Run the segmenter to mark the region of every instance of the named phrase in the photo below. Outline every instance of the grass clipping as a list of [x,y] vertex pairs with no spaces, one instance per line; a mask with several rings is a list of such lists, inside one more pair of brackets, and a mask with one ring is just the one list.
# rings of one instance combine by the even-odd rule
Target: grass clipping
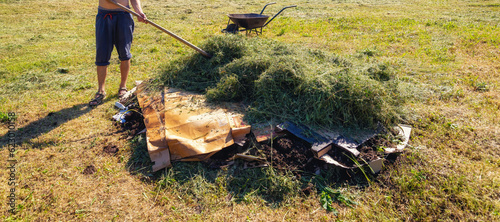
[[379,123],[386,125],[394,123],[399,117],[398,106],[404,102],[398,95],[398,85],[391,67],[383,63],[367,63],[361,61],[369,59],[359,57],[352,61],[318,50],[314,50],[260,38],[250,38],[240,35],[221,35],[207,40],[201,47],[213,56],[210,60],[196,53],[167,63],[159,79],[161,85],[204,93],[209,102],[243,102],[248,105],[246,116],[251,123],[273,120],[278,121],[291,121],[311,126],[334,127],[342,126],[373,127]]

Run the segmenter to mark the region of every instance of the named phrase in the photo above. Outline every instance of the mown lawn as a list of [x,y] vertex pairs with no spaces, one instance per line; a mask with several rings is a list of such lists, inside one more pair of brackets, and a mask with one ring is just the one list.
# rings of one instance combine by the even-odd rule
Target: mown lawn
[[[307,220],[322,221],[342,220],[351,221],[437,221],[500,221],[500,26],[500,5],[497,1],[359,0],[328,1],[318,0],[299,2],[287,0],[267,7],[265,13],[275,13],[284,6],[297,4],[297,8],[287,9],[266,27],[261,38],[327,51],[346,58],[364,59],[368,63],[381,62],[392,66],[400,83],[416,90],[407,92],[409,100],[404,106],[407,114],[402,121],[413,126],[411,141],[405,152],[393,163],[387,164],[381,173],[367,181],[340,181],[330,178],[318,183],[332,188],[357,204],[351,208],[339,202],[333,204],[339,214],[328,212],[321,206],[320,186],[308,196],[298,191],[305,182],[296,180],[289,174],[282,174],[267,168],[244,171],[237,168],[222,170],[209,169],[199,163],[175,163],[172,169],[155,173],[151,172],[142,136],[127,141],[126,135],[113,125],[110,117],[117,111],[113,108],[119,83],[118,58],[114,52],[107,81],[109,100],[93,110],[85,106],[96,91],[94,23],[97,6],[96,1],[52,0],[0,0],[0,147],[0,156],[4,161],[0,174],[1,219],[6,221],[61,220],[108,220],[243,221],[303,221]],[[213,36],[221,35],[229,13],[259,12],[267,2],[175,0],[170,1],[142,0],[148,18],[196,45]],[[144,80],[158,76],[168,62],[192,54],[193,50],[151,26],[136,23],[131,76],[127,85],[132,89],[135,80]],[[9,134],[9,115],[12,111],[18,114],[14,121],[17,130]],[[119,152],[113,155],[102,152],[105,146],[118,146]],[[9,213],[11,192],[15,194],[15,214]],[[15,152],[10,152],[8,143],[12,137],[17,145]],[[85,169],[92,164],[96,173],[84,174]],[[11,180],[11,163],[15,163],[14,180]]]

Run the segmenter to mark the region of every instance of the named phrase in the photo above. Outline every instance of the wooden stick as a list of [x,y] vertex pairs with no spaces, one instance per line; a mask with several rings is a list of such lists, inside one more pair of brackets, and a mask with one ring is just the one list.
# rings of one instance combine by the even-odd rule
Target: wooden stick
[[[174,38],[178,40],[192,48],[199,52],[204,56],[208,58],[211,58],[212,56],[203,50],[189,42],[185,40],[171,32],[166,29],[147,19],[144,20],[149,24],[150,24],[164,32],[168,34]],[[134,15],[139,18],[143,18],[141,16],[132,10],[126,7],[121,4],[114,1],[115,0],[110,0],[111,2],[124,10]]]

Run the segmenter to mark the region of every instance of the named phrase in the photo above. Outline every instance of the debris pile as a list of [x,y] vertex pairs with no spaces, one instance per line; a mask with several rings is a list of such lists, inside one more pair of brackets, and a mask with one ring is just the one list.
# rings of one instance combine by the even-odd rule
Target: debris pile
[[[139,85],[135,94],[143,115],[150,158],[154,163],[153,172],[169,166],[175,161],[209,161],[213,167],[228,165],[237,159],[247,160],[248,167],[269,166],[286,169],[315,171],[320,163],[344,169],[369,167],[373,173],[380,171],[384,158],[389,155],[402,152],[409,139],[412,127],[394,124],[400,119],[401,107],[406,99],[391,66],[362,56],[353,56],[351,61],[322,51],[292,46],[279,42],[235,35],[211,37],[203,46],[213,57],[208,59],[198,54],[194,54],[170,62],[163,67],[163,73],[157,78]],[[348,134],[335,131],[339,125],[378,129],[368,132],[359,132]],[[114,118],[118,121],[125,122],[126,115],[133,115],[125,109]]]
[[[295,172],[316,172],[325,164],[344,169],[354,169],[364,167],[370,168],[373,173],[378,173],[382,168],[383,161],[386,156],[402,152],[407,144],[411,133],[411,127],[404,125],[399,125],[390,130],[380,129],[366,133],[358,133],[355,140],[352,136],[341,135],[337,132],[312,130],[307,126],[290,122],[265,126],[259,123],[254,127],[243,120],[244,110],[242,104],[228,103],[215,105],[206,101],[203,95],[170,88],[166,88],[159,92],[152,92],[146,89],[146,84],[140,84],[137,91],[137,99],[142,112],[146,129],[147,147],[155,171],[171,166],[172,162],[179,161],[205,161],[212,167],[221,167],[233,164],[238,159],[243,160],[247,168],[268,166]],[[122,122],[120,117],[117,121]]]

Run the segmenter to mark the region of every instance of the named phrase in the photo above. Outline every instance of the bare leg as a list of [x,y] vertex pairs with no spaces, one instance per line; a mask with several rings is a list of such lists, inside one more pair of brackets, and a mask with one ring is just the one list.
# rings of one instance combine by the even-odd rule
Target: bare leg
[[90,106],[96,106],[102,103],[103,98],[104,100],[105,94],[105,81],[107,74],[107,66],[97,66],[98,84],[98,93],[96,93],[95,97],[89,103]]
[[130,71],[130,64],[131,66],[130,60],[124,60],[126,61],[121,61],[120,66],[121,78],[120,87],[118,88],[125,88],[126,86],[127,79]]
[[104,95],[105,91],[105,81],[107,74],[107,66],[97,66],[98,84],[98,92],[103,93]]

